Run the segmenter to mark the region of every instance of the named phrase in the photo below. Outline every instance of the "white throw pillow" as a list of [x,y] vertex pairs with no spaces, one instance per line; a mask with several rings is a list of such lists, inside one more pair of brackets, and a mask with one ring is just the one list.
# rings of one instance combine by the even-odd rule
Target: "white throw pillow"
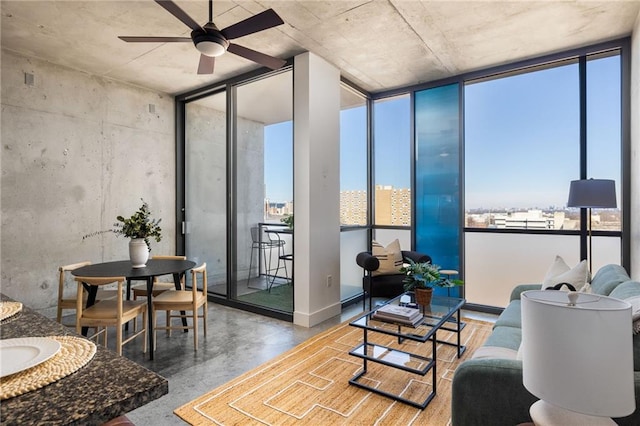
[[562,274],[567,272],[571,269],[566,263],[562,257],[558,255],[556,255],[554,260],[552,264],[547,271],[545,275],[544,282],[551,278]]
[[578,291],[590,292],[590,286],[586,287],[589,280],[589,272],[586,260],[581,261],[580,263],[573,268],[570,268],[562,258],[563,257],[557,255],[553,263],[550,267],[545,276],[542,287],[544,289],[554,286],[561,283],[569,283]]
[[398,239],[394,239],[388,246],[384,247],[379,243],[375,241],[372,242],[372,255],[378,258],[380,265],[378,269],[372,272],[372,276],[380,275],[399,274],[403,263],[402,253]]

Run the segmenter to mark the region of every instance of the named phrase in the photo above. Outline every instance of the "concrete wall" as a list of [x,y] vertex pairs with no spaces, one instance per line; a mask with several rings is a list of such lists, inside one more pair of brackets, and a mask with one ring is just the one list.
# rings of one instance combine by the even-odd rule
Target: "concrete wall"
[[632,55],[631,72],[631,109],[630,113],[631,121],[631,227],[631,272],[632,278],[636,280],[640,279],[640,213],[640,172],[640,12],[636,18],[632,38]]
[[[154,217],[162,219],[163,239],[161,243],[152,243],[152,255],[175,253],[175,140],[174,105],[172,96],[122,84],[2,50],[1,65],[1,118],[2,158],[1,200],[2,214],[1,237],[1,291],[50,316],[54,315],[57,298],[57,266],[85,260],[96,262],[128,258],[128,240],[110,233],[82,240],[83,235],[96,231],[111,229],[117,215],[130,216],[141,205],[140,197],[149,203]],[[33,84],[26,84],[25,72],[33,76]]]

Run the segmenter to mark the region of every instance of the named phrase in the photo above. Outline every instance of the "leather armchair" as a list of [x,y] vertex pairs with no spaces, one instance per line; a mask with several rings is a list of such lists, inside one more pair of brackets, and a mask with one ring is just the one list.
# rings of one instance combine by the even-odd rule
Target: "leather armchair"
[[[378,269],[380,264],[378,259],[369,251],[359,253],[356,257],[356,263],[363,268],[363,288],[364,292],[363,303],[363,310],[365,307],[365,299],[369,296],[369,311],[372,307],[372,297],[385,297],[392,298],[404,293],[403,280],[405,275],[401,273],[389,275],[379,275],[373,276],[372,273]],[[429,255],[413,251],[407,251],[403,250],[402,255],[405,262],[410,259],[417,263],[427,262],[431,263],[432,259]]]

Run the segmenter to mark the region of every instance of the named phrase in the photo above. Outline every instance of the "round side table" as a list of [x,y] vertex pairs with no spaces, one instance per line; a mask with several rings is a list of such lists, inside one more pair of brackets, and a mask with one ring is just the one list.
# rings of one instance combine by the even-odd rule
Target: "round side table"
[[[443,269],[439,271],[441,275],[445,275],[447,279],[449,279],[454,275],[458,275],[459,273],[457,270]],[[450,287],[448,287],[447,290],[447,296],[450,297]]]
[[446,275],[447,279],[450,279],[450,276],[453,275],[457,275],[460,273],[456,270],[452,270],[445,269],[441,270],[440,269],[440,274]]

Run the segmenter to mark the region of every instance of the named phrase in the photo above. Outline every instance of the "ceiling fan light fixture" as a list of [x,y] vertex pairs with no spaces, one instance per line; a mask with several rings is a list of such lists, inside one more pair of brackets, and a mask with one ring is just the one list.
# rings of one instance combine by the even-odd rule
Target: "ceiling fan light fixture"
[[217,29],[213,28],[207,28],[206,25],[204,29],[192,32],[192,39],[197,50],[201,53],[207,56],[214,57],[220,56],[226,52],[229,42],[221,35]]
[[222,45],[216,41],[201,41],[195,45],[197,50],[201,53],[207,56],[213,57],[217,57],[222,55],[226,50],[225,46]]

